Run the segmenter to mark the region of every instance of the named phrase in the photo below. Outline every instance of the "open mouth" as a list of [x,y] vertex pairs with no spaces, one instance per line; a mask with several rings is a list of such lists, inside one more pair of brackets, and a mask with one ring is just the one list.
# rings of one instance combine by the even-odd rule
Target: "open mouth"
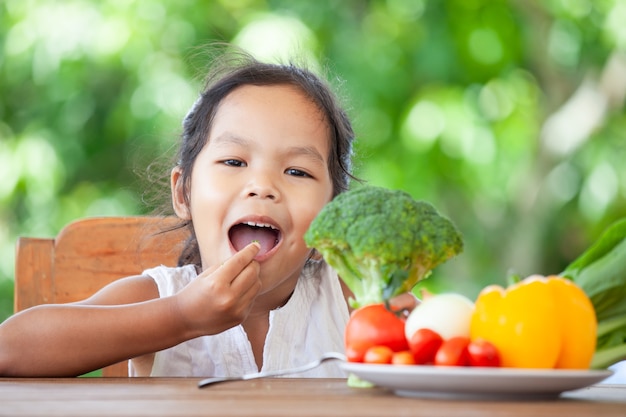
[[234,225],[229,231],[229,238],[233,247],[238,251],[254,241],[256,241],[260,244],[261,248],[257,256],[264,255],[270,251],[279,243],[281,235],[280,230],[272,225],[264,223],[245,222]]

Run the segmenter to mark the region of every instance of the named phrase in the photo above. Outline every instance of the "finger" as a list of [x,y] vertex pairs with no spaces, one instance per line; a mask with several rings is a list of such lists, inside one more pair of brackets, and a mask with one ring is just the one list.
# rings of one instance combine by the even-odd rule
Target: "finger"
[[242,309],[248,312],[262,287],[261,280],[259,276],[260,271],[260,267],[259,263],[255,261],[251,261],[238,275],[234,277],[230,283],[230,293],[236,295],[237,305]]
[[249,305],[255,299],[262,287],[261,281],[258,275],[259,272],[257,263],[251,263],[233,282],[231,288],[234,292],[239,294],[239,300],[244,305]]
[[253,259],[235,276],[230,275],[232,277],[229,283],[231,290],[241,295],[242,297],[246,294],[251,293],[251,297],[254,298],[261,288],[260,269],[261,269],[260,264]]
[[403,311],[407,312],[407,313],[411,311],[419,304],[419,300],[417,298],[413,293],[408,292],[399,295],[395,297],[390,300],[390,305],[393,311]]
[[223,263],[218,269],[220,274],[223,275],[232,277],[232,281],[247,267],[251,264],[260,249],[260,244],[257,242],[252,242]]

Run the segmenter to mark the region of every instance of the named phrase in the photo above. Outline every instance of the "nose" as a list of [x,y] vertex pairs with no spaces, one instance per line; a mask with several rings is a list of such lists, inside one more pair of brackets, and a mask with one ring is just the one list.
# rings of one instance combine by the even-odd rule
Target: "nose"
[[245,192],[247,197],[253,197],[275,201],[280,198],[280,194],[278,189],[275,183],[269,176],[263,175],[255,175],[249,182],[246,188]]

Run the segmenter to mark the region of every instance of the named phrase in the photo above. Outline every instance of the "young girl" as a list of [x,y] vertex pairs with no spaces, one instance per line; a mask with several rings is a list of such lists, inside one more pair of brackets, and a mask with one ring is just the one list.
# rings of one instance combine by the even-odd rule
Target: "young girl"
[[[335,273],[304,244],[303,236],[313,218],[326,203],[348,187],[353,133],[350,122],[327,85],[309,71],[294,66],[265,64],[241,54],[210,74],[206,88],[184,121],[178,163],[170,172],[173,209],[193,233],[178,268],[157,267],[110,284],[85,301],[72,304],[38,306],[15,315],[0,325],[0,376],[62,376],[79,375],[132,357],[131,375],[176,376],[224,376],[287,368],[308,362],[328,351],[343,351],[343,333],[349,315],[346,299],[349,294]],[[298,376],[319,377],[345,377],[338,365],[332,363]]]

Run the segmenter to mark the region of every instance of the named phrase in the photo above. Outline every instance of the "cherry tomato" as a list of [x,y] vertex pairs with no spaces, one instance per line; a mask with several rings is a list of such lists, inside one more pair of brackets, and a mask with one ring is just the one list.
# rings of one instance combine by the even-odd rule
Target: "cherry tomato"
[[355,362],[363,362],[365,353],[371,346],[386,346],[395,352],[408,350],[408,344],[404,332],[404,321],[391,312],[382,304],[374,304],[365,306],[353,311],[347,324],[345,332],[345,350],[348,361]]
[[367,349],[365,353],[363,362],[373,364],[390,364],[392,360],[394,353],[392,349],[386,346],[379,345],[377,346],[373,346]]
[[409,350],[405,350],[407,351],[395,352],[394,352],[392,357],[391,360],[391,364],[398,365],[415,365],[416,363],[413,355],[411,351]]
[[500,356],[496,347],[490,342],[480,338],[470,341],[467,348],[470,366],[495,367],[500,367]]
[[470,341],[467,337],[458,336],[445,340],[437,352],[435,356],[434,364],[441,366],[465,366],[469,365],[469,356],[467,348]]
[[367,347],[358,346],[354,345],[347,345],[345,348],[345,354],[348,362],[363,362],[365,352],[367,349]]
[[423,364],[432,363],[438,350],[443,342],[442,337],[435,331],[426,328],[422,328],[414,332],[408,342],[410,350],[412,353],[416,364]]

